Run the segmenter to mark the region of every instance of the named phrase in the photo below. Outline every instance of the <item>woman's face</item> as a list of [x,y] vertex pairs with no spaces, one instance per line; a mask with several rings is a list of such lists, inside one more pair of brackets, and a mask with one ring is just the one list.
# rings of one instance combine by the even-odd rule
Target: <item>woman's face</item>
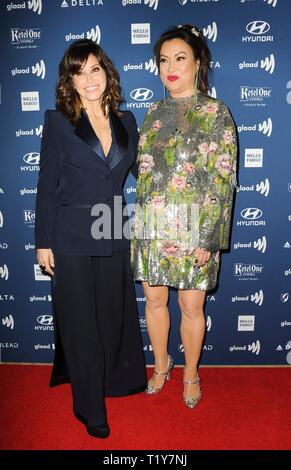
[[159,66],[160,70],[160,78],[172,97],[185,97],[193,94],[195,86],[195,78],[199,65],[199,61],[194,58],[192,48],[183,40],[179,38],[175,38],[164,42],[160,51],[160,62]]
[[73,84],[75,88],[78,93],[82,103],[85,106],[87,102],[91,102],[93,101],[100,100],[106,88],[107,81],[106,76],[105,70],[102,68],[94,54],[89,54],[87,61],[83,65],[79,71],[73,77]]

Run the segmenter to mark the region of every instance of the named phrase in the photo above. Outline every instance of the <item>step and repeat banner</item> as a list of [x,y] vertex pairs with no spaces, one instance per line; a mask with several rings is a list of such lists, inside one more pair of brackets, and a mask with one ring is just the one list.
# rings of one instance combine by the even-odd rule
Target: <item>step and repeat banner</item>
[[[0,255],[0,304],[1,362],[52,363],[54,349],[52,307],[49,278],[42,275],[35,258],[34,233],[35,199],[44,111],[53,107],[58,64],[67,46],[77,38],[90,38],[100,44],[112,59],[120,73],[125,101],[123,108],[133,111],[140,126],[150,104],[164,96],[156,65],[152,57],[152,47],[159,35],[170,26],[191,22],[202,29],[212,53],[210,94],[224,101],[230,108],[237,125],[240,148],[238,189],[236,197],[230,251],[223,253],[218,288],[208,294],[205,309],[207,329],[201,364],[240,365],[291,364],[291,147],[290,142],[291,120],[291,49],[290,32],[291,2],[287,0],[15,0],[11,1],[1,0],[1,67],[0,72],[1,106]],[[170,299],[171,322],[170,350],[176,364],[183,364],[184,357],[179,332],[180,315],[176,292],[172,289]],[[135,284],[146,360],[149,365],[153,363],[152,348],[148,337],[145,316],[145,298],[140,284]],[[135,202],[135,178],[129,174],[124,190],[128,202]]]

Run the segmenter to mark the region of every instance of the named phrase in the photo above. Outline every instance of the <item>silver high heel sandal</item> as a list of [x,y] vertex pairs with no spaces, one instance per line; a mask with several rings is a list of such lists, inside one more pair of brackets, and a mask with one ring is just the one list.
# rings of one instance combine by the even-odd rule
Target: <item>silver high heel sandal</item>
[[160,375],[165,376],[165,379],[161,387],[155,387],[148,382],[147,385],[145,392],[148,395],[153,395],[158,393],[161,392],[162,389],[167,381],[169,381],[171,377],[171,372],[173,368],[174,364],[174,362],[171,356],[169,354],[168,357],[168,364],[167,371],[163,373],[161,373],[157,372],[154,368],[153,372],[157,375]]
[[193,397],[184,397],[183,395],[183,401],[187,408],[192,409],[196,407],[200,401],[202,396],[202,394],[200,386],[200,378],[198,374],[197,373],[196,379],[193,381],[182,380],[184,384],[198,384],[198,395],[197,395]]

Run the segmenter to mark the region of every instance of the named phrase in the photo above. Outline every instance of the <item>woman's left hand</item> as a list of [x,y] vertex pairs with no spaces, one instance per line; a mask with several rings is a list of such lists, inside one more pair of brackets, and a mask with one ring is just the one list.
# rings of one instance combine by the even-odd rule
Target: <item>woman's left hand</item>
[[189,252],[189,255],[191,255],[194,251],[196,256],[197,262],[195,263],[199,266],[202,266],[209,261],[211,254],[211,252],[209,251],[204,250],[198,247],[199,248],[194,249]]

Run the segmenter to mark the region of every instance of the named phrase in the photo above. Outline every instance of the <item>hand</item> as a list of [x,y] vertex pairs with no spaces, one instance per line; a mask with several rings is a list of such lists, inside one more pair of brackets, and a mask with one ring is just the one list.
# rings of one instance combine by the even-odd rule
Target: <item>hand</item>
[[52,269],[54,266],[54,257],[52,252],[51,249],[44,248],[42,249],[37,249],[37,250],[36,254],[39,265],[45,272],[51,275],[55,275]]
[[198,248],[190,250],[189,253],[189,255],[193,254],[194,251],[197,259],[196,265],[198,266],[202,266],[208,262],[210,258],[212,252],[204,250],[198,247]]

